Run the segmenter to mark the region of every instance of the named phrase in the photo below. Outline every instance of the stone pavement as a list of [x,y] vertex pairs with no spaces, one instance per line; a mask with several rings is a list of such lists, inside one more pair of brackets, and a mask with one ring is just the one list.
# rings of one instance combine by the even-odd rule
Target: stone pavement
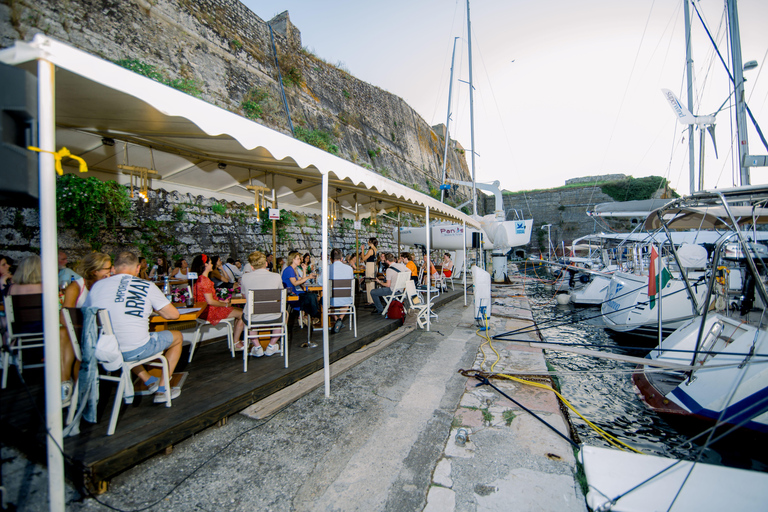
[[[586,507],[582,492],[574,478],[576,463],[572,446],[515,404],[488,386],[476,386],[479,382],[473,378],[467,380],[442,456],[435,470],[425,512],[461,510],[584,511]],[[501,373],[547,372],[542,350],[510,342],[492,341],[498,357],[488,344],[481,345],[472,368],[479,369]],[[532,315],[522,284],[514,286],[493,286],[492,293],[493,302],[489,336],[533,325]],[[558,401],[553,392],[511,381],[494,379],[495,386],[566,435],[569,429],[559,409]],[[468,431],[468,441],[462,447],[455,439],[460,427]],[[514,335],[516,339],[540,340],[535,332]]]
[[[325,398],[321,387],[262,421],[235,414],[223,427],[210,428],[175,446],[171,454],[155,456],[112,480],[108,493],[96,498],[120,510],[206,511],[233,510],[315,511],[375,510],[398,511],[425,510],[585,510],[584,500],[574,479],[574,459],[571,447],[489,387],[477,387],[457,370],[480,365],[482,338],[476,335],[471,304],[465,308],[460,298],[442,307],[431,332],[416,330],[331,381],[331,398]],[[46,471],[5,448],[3,474],[9,500],[21,510],[46,510]],[[505,381],[498,386],[566,432],[566,427],[552,393]],[[513,329],[531,315],[521,288],[504,287],[493,299],[506,305],[494,310],[494,332]],[[502,357],[495,371],[531,371],[545,368],[542,351],[494,341]],[[84,498],[69,488],[67,511],[105,510],[93,497]],[[470,429],[470,439],[463,448],[453,442],[459,425]],[[496,359],[486,344],[487,366]]]

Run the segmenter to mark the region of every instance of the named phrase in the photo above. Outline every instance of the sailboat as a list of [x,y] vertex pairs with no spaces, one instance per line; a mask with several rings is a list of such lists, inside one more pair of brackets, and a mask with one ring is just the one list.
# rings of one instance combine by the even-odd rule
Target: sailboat
[[[441,191],[441,200],[444,200],[444,191],[449,189],[451,184],[472,187],[472,217],[478,220],[482,226],[482,230],[466,229],[461,225],[446,223],[434,224],[431,228],[431,247],[435,249],[448,250],[460,250],[466,247],[482,248],[487,251],[491,251],[494,271],[494,280],[501,281],[506,277],[507,254],[512,248],[527,245],[530,241],[533,224],[533,219],[518,218],[508,221],[503,207],[503,201],[498,181],[491,184],[477,183],[476,178],[474,124],[472,49],[471,45],[472,37],[470,15],[470,4],[467,0],[467,30],[469,65],[469,80],[472,178],[471,182],[446,179],[446,169],[447,157],[443,157],[443,182],[440,187]],[[403,227],[398,231],[401,243],[413,246],[423,244],[426,239],[426,227]],[[477,213],[477,188],[492,192],[495,197],[495,213],[480,217]],[[449,130],[450,119],[451,87],[449,91],[448,112],[445,129],[445,155],[450,143]],[[453,83],[453,61],[452,61],[450,82]]]
[[[660,413],[713,422],[715,428],[725,425],[768,433],[768,333],[765,321],[768,304],[765,279],[768,257],[765,247],[755,242],[756,226],[768,222],[768,187],[750,187],[748,167],[765,161],[765,157],[751,157],[748,152],[740,49],[736,1],[727,1],[734,74],[729,71],[736,98],[737,134],[741,187],[727,190],[700,191],[666,205],[649,215],[645,222],[646,229],[662,229],[668,234],[672,229],[709,228],[720,235],[714,248],[702,306],[696,314],[662,342],[660,332],[665,323],[659,323],[659,343],[633,375],[633,380],[644,401]],[[581,456],[590,489],[586,499],[594,510],[678,510],[722,509],[755,510],[763,508],[768,498],[768,474],[687,461],[635,455],[584,447]],[[728,294],[734,274],[744,279],[740,294],[734,297]],[[685,1],[686,33],[689,34],[688,1]],[[663,372],[651,369],[661,362],[667,366]],[[713,441],[716,430],[707,433],[707,443]]]

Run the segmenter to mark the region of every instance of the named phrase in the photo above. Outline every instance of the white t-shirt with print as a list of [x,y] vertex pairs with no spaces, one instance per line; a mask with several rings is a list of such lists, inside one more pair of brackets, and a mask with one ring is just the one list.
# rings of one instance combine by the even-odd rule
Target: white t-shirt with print
[[166,306],[170,303],[157,286],[150,282],[128,274],[117,274],[111,277],[95,282],[86,299],[84,307],[96,307],[108,310],[113,328],[122,352],[128,352],[143,346],[149,341],[149,318],[153,310],[159,310]]

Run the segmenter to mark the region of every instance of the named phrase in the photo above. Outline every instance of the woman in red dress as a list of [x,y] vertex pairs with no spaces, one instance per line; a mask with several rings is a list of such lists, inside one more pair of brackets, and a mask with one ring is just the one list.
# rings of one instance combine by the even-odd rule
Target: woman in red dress
[[195,257],[191,269],[192,272],[197,272],[198,279],[194,287],[194,292],[195,302],[206,302],[208,306],[206,310],[200,316],[200,318],[206,320],[212,325],[216,325],[222,320],[226,318],[237,318],[234,329],[235,349],[238,351],[243,350],[243,344],[240,338],[244,329],[244,324],[242,320],[242,310],[235,308],[229,307],[229,300],[223,301],[217,300],[214,285],[209,276],[213,267],[211,259],[207,255],[203,254]]

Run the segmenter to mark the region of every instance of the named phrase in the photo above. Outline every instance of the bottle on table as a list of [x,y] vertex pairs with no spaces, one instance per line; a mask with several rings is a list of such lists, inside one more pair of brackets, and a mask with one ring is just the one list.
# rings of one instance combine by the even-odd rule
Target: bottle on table
[[170,302],[172,302],[172,296],[168,277],[167,274],[164,278],[164,283],[163,292],[166,297],[169,301]]

